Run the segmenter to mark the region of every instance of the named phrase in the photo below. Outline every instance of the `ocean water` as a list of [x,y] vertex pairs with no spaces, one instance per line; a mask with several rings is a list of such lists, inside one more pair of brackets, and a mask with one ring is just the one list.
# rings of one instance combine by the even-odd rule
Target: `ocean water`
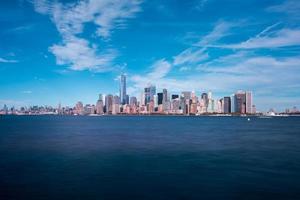
[[178,199],[300,199],[300,117],[283,117],[264,119],[254,117],[249,121],[244,117],[194,117],[168,116],[112,116],[90,117],[68,116],[0,116],[0,200],[56,199]]

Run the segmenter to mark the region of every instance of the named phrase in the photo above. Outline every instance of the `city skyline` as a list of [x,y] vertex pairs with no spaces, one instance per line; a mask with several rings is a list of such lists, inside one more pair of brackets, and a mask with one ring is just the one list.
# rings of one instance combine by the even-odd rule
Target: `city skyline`
[[85,105],[82,101],[78,101],[75,106],[62,105],[59,103],[57,107],[45,106],[41,106],[37,105],[33,106],[17,108],[4,106],[0,111],[0,114],[15,114],[19,115],[28,114],[48,114],[71,115],[98,115],[141,114],[180,115],[196,115],[219,114],[232,114],[236,115],[253,114],[262,114],[256,111],[256,107],[253,103],[253,96],[251,91],[245,91],[239,90],[234,94],[218,99],[214,99],[212,91],[204,92],[198,97],[194,91],[183,91],[176,94],[168,92],[168,89],[164,88],[161,92],[156,92],[156,86],[152,84],[147,85],[141,92],[140,98],[126,94],[127,86],[127,78],[125,74],[121,74],[119,78],[119,95],[107,94],[99,94],[96,104],[86,103]]
[[[122,1],[94,0],[69,1],[25,0],[1,1],[0,12],[0,35],[1,39],[0,52],[0,69],[2,76],[0,80],[0,109],[5,105],[18,107],[34,105],[42,105],[57,106],[59,102],[63,105],[73,106],[79,101],[96,105],[98,93],[119,95],[121,104],[137,101],[129,97],[140,98],[140,92],[146,88],[146,102],[150,101],[154,92],[161,102],[164,88],[171,94],[180,95],[182,91],[194,91],[198,97],[206,92],[213,91],[215,99],[219,100],[240,90],[253,92],[255,105],[259,111],[266,111],[272,108],[278,111],[283,111],[287,108],[299,107],[300,99],[300,59],[299,55],[300,39],[299,15],[300,11],[299,3],[295,0],[253,1],[244,2],[233,0],[220,1],[210,0],[193,0],[188,2],[127,0]],[[127,75],[126,85],[122,84],[118,81],[122,75]],[[155,86],[155,90],[149,86]]]

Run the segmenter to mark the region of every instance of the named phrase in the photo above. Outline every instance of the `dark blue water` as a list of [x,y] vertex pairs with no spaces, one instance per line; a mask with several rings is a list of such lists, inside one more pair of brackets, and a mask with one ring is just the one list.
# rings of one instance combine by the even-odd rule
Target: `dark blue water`
[[300,117],[291,117],[266,119],[252,118],[249,123],[245,117],[170,117],[162,116],[132,117],[128,116],[120,117],[79,117],[57,116],[0,116],[0,200],[17,199],[149,199],[300,199]]

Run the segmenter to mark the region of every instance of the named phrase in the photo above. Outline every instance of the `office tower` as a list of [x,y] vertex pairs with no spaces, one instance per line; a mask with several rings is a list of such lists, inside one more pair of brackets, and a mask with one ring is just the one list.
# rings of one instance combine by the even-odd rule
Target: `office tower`
[[212,99],[212,92],[210,90],[208,93],[208,99]]
[[151,101],[153,101],[154,96],[156,93],[156,87],[152,85],[149,86],[144,89],[145,99],[145,105]]
[[96,114],[100,114],[99,115],[103,114],[104,110],[103,112],[103,101],[102,100],[98,100],[96,104]]
[[158,97],[156,93],[153,97],[154,107],[155,108],[159,107],[158,106]]
[[208,107],[208,103],[209,99],[208,98],[208,94],[206,93],[202,93],[201,96],[201,98],[204,102],[204,106],[207,108]]
[[130,98],[130,104],[131,106],[135,105],[136,107],[137,103],[137,98],[133,96],[131,97]]
[[119,96],[115,95],[113,98],[112,113],[112,114],[116,114],[120,113],[120,100]]
[[171,98],[172,100],[180,98],[179,97],[179,95],[175,94],[172,94]]
[[75,107],[76,111],[77,114],[82,115],[84,114],[84,110],[83,103],[79,101],[79,103],[78,101]]
[[235,111],[236,113],[245,114],[246,112],[246,95],[244,91],[237,91],[235,94],[234,99],[235,107]]
[[119,95],[121,103],[121,104],[125,105],[123,104],[126,104],[126,76],[123,74],[121,74],[120,78]]
[[219,99],[217,102],[217,113],[224,113],[224,99],[222,98],[223,99]]
[[223,112],[227,114],[230,113],[231,113],[231,98],[229,97],[224,97],[223,104],[224,109]]
[[231,112],[235,112],[235,95],[233,94],[232,93],[230,97],[231,103]]
[[181,93],[185,100],[186,99],[191,99],[191,92],[187,91],[184,91]]
[[96,114],[103,114],[104,110],[103,112],[103,104],[104,106],[103,99],[103,95],[101,94],[99,94],[99,98],[96,103]]
[[256,106],[254,104],[252,107],[252,113],[255,114],[256,114]]
[[146,105],[145,104],[145,95],[144,90],[142,93],[141,91],[140,102],[140,106]]
[[246,113],[251,114],[252,112],[252,92],[250,91],[246,91],[246,95],[245,93],[246,97]]
[[113,100],[113,95],[109,94],[105,97],[105,103],[106,113],[108,114],[112,114],[112,110]]
[[163,102],[163,93],[157,93],[157,97],[158,105],[161,105]]
[[125,100],[125,104],[129,104],[129,95],[127,93]]
[[168,95],[167,89],[163,89],[163,103],[168,101],[169,100]]
[[103,95],[101,94],[99,94],[99,99],[97,99],[103,101]]

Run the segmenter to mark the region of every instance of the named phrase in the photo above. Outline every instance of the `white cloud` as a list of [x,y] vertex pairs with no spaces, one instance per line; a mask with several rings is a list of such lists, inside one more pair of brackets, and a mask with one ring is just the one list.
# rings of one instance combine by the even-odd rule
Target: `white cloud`
[[110,51],[100,53],[102,54],[97,53],[97,49],[95,47],[91,47],[88,41],[84,39],[74,37],[61,45],[54,45],[48,49],[56,56],[57,64],[62,65],[71,65],[70,69],[80,71],[85,70],[89,70],[97,72],[101,72],[109,70],[113,65],[113,60],[116,56],[116,52],[112,50]]
[[113,68],[113,61],[116,56],[116,51],[99,49],[94,43],[90,42],[86,39],[80,38],[79,35],[84,32],[84,27],[87,23],[91,23],[95,25],[95,34],[104,39],[108,38],[111,34],[112,30],[126,27],[126,20],[135,17],[135,14],[141,10],[140,6],[141,0],[83,0],[72,3],[62,3],[43,0],[41,1],[34,1],[35,9],[38,12],[44,14],[49,14],[52,20],[56,26],[63,39],[62,44],[56,44],[48,49],[56,56],[57,64],[62,65],[70,65],[72,70],[90,70],[100,72],[109,70]]

